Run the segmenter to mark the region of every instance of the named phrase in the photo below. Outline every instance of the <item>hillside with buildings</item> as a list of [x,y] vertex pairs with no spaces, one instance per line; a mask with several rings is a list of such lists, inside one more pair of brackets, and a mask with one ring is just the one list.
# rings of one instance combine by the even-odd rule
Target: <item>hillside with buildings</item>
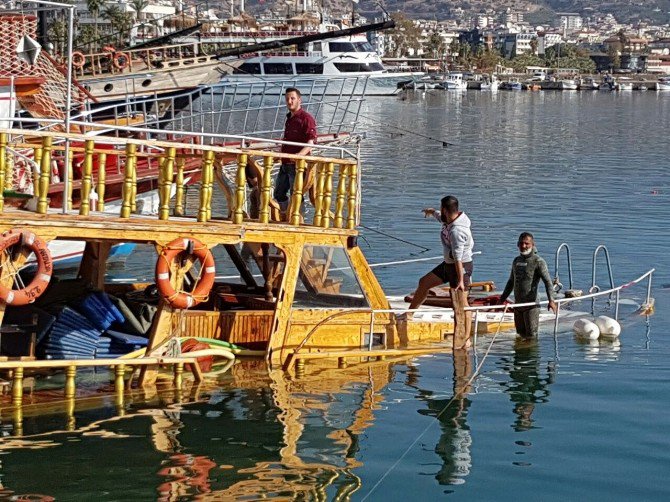
[[[490,15],[500,16],[510,12],[518,12],[523,14],[527,21],[537,24],[547,24],[560,12],[574,12],[586,18],[612,14],[620,21],[629,22],[643,21],[657,23],[668,23],[670,19],[670,0],[642,0],[635,2],[628,0],[464,0],[384,0],[382,3],[388,12],[401,12],[410,17],[442,20],[464,16]],[[361,0],[359,7],[361,11],[371,13],[380,11],[378,0]]]

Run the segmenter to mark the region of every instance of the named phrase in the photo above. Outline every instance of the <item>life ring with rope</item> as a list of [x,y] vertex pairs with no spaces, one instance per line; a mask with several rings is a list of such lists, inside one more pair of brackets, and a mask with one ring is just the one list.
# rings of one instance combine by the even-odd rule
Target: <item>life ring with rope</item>
[[115,52],[112,58],[112,63],[115,68],[119,70],[125,69],[128,65],[129,58],[128,55],[122,52]]
[[44,293],[51,279],[53,271],[53,263],[51,254],[45,241],[30,231],[12,229],[3,233],[0,237],[0,253],[4,253],[9,248],[16,245],[25,246],[29,248],[35,255],[37,263],[37,270],[32,281],[21,289],[15,290],[0,284],[0,300],[8,305],[19,306],[24,306],[32,303]]
[[78,69],[83,67],[85,63],[85,57],[83,53],[79,51],[76,51],[72,53],[71,59],[71,63],[73,67]]
[[[179,238],[174,240],[162,249],[156,264],[155,276],[157,289],[162,298],[173,308],[187,309],[207,300],[215,279],[215,263],[211,251],[201,242],[192,238]],[[200,273],[192,292],[177,291],[170,281],[172,265],[181,253],[186,253],[187,257],[192,257],[198,260],[200,264]]]

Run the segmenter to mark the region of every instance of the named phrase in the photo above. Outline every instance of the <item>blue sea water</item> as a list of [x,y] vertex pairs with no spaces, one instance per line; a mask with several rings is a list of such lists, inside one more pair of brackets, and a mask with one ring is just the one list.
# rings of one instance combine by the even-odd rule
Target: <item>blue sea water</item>
[[[670,243],[670,185],[667,138],[670,121],[670,93],[641,92],[623,93],[451,93],[439,91],[367,100],[360,125],[368,133],[364,145],[362,236],[359,242],[371,264],[440,256],[439,225],[422,217],[421,208],[438,205],[442,195],[455,194],[472,220],[476,246],[475,280],[493,280],[503,287],[520,231],[532,231],[553,276],[555,248],[563,241],[571,247],[575,287],[586,290],[591,286],[592,254],[597,244],[608,246],[615,284],[624,283],[655,267],[652,289],[657,311],[649,319],[636,313],[634,304],[621,306],[621,342],[580,343],[568,329],[555,334],[545,326],[536,342],[520,342],[508,333],[494,339],[481,337],[471,362],[442,354],[319,374],[296,380],[255,368],[220,377],[218,388],[204,390],[194,403],[179,404],[173,394],[128,399],[122,418],[113,405],[75,411],[76,426],[67,431],[65,412],[24,419],[24,437],[13,437],[11,417],[4,417],[0,447],[0,482],[7,496],[38,493],[66,500],[150,500],[294,498],[324,500],[405,500],[411,498],[469,500],[666,500],[670,494],[665,478],[670,469],[670,369],[670,344],[666,327],[670,319],[670,259],[665,249]],[[374,269],[389,294],[405,294],[438,261],[419,261]],[[646,299],[646,283],[625,289],[622,297],[638,305]],[[463,388],[474,365],[482,363],[479,376],[454,400],[454,388]],[[610,284],[601,259],[595,280],[603,289]],[[146,264],[130,259],[128,268],[141,270]],[[563,261],[560,280],[567,286],[567,270]]]

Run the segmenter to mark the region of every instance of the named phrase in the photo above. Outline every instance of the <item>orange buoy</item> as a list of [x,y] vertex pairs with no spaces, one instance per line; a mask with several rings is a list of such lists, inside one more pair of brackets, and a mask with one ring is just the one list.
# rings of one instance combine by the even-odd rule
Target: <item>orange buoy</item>
[[28,247],[35,255],[37,262],[37,271],[32,281],[22,289],[16,290],[0,285],[0,300],[8,305],[23,306],[33,302],[43,294],[49,284],[53,271],[53,264],[51,254],[44,240],[40,238],[33,233],[26,230],[15,230],[13,229],[3,233],[0,239],[0,253],[17,244]]
[[[215,265],[213,256],[207,246],[195,239],[189,238],[178,238],[164,247],[157,260],[155,275],[157,288],[160,294],[169,305],[175,308],[187,309],[207,300],[215,279]],[[176,291],[170,280],[170,272],[174,261],[180,254],[191,251],[193,257],[200,262],[201,272],[196,284],[192,292]]]
[[84,66],[85,62],[85,57],[83,53],[78,51],[76,51],[72,53],[71,59],[71,63],[73,67],[77,68],[81,68]]
[[125,69],[128,65],[129,58],[128,55],[122,52],[115,52],[112,58],[112,63],[114,67],[120,70]]

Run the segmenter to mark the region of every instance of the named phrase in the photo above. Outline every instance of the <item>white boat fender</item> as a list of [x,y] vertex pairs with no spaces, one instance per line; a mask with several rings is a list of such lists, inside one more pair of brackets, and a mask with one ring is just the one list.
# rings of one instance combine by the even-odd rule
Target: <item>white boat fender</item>
[[621,332],[621,327],[620,323],[616,320],[612,318],[605,316],[600,316],[595,319],[595,323],[600,331],[600,336],[611,338],[615,338],[619,336]]
[[598,338],[600,334],[600,331],[597,325],[588,319],[583,318],[577,320],[573,325],[573,330],[577,336],[585,339],[594,340]]

